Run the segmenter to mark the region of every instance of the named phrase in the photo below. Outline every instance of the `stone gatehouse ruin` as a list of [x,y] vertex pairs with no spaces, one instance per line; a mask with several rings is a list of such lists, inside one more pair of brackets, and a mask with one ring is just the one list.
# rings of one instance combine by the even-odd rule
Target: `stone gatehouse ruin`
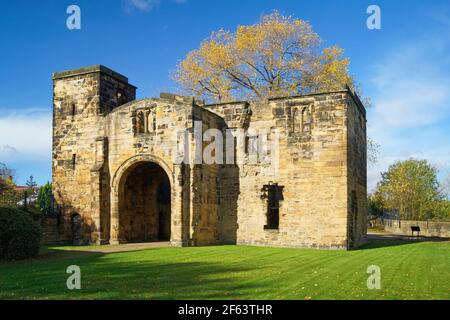
[[[230,244],[350,249],[363,244],[366,238],[367,191],[366,186],[366,122],[365,109],[357,96],[349,89],[333,92],[270,99],[264,103],[233,102],[208,105],[193,98],[162,93],[160,98],[135,100],[136,87],[128,83],[127,78],[103,66],[98,65],[53,74],[54,87],[53,140],[53,188],[55,208],[58,215],[58,241],[82,244],[112,244],[134,242],[169,241],[175,246]],[[212,153],[210,143],[220,138],[210,136],[196,144],[195,135],[211,129],[222,133],[225,152],[221,154],[217,148]],[[217,161],[213,163],[189,161],[196,155],[209,152]],[[229,134],[230,130],[245,132],[243,136]],[[264,148],[254,141],[264,141]],[[264,130],[273,134],[261,135]]]

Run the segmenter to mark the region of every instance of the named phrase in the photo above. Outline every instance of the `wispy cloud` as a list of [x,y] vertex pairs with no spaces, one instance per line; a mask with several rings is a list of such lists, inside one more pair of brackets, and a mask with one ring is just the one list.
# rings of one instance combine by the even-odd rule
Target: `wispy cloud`
[[[434,5],[427,8],[424,13],[426,16],[437,22],[445,27],[449,27],[450,25],[450,10],[447,3],[447,5]],[[447,31],[448,33],[448,28]]]
[[127,0],[128,5],[132,8],[142,11],[146,11],[145,12],[149,11],[159,4],[161,2],[158,0]]
[[0,158],[3,162],[16,161],[20,158],[44,158],[51,159],[52,135],[52,117],[50,111],[34,110],[21,110],[20,113],[11,112],[0,116]]
[[447,54],[450,48],[450,39],[440,39],[428,37],[411,44],[403,44],[387,54],[375,68],[371,79],[374,90],[373,98],[375,108],[369,111],[369,123],[368,130],[371,137],[381,144],[380,162],[369,170],[369,190],[373,189],[380,177],[379,172],[385,170],[396,161],[411,158],[427,159],[431,163],[439,168],[443,174],[450,170],[450,147],[448,143],[450,136],[450,61]]
[[[155,8],[155,7],[159,6],[162,0],[124,0],[125,2],[125,10],[128,12],[132,12],[130,11],[136,10],[144,12],[148,12]],[[177,4],[183,4],[187,2],[187,0],[170,0],[173,2]]]

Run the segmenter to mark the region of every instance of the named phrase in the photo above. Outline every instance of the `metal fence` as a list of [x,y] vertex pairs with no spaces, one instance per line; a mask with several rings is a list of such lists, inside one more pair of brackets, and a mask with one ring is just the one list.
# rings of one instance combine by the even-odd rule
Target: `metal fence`
[[7,207],[20,209],[26,211],[32,210],[35,206],[37,199],[37,191],[29,190],[18,191],[16,190],[7,190],[0,193],[0,207]]

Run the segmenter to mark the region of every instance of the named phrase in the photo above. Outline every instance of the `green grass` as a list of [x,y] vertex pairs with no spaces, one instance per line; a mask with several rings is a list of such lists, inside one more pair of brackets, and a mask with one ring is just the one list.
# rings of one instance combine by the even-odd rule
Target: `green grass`
[[[373,240],[361,250],[349,251],[324,251],[304,249],[288,249],[257,247],[231,246],[185,248],[161,248],[132,252],[103,254],[92,252],[77,252],[77,247],[56,247],[45,250],[38,258],[19,262],[0,262],[0,299],[450,299],[450,242],[427,242],[413,243],[391,240]],[[81,290],[70,291],[66,287],[66,267],[73,264],[81,266]],[[380,266],[382,274],[382,290],[369,290],[365,284],[369,275],[365,272],[370,264]]]

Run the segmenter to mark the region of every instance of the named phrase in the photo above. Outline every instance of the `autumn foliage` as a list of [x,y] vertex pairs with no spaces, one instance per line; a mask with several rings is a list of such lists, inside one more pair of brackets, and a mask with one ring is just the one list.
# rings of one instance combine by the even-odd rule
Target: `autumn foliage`
[[239,26],[234,34],[222,29],[212,33],[210,37],[202,42],[199,49],[190,52],[184,60],[180,62],[175,73],[174,77],[186,93],[212,101],[219,101],[243,99],[248,100],[258,100],[276,96],[284,96],[342,89],[347,85],[352,86],[353,80],[348,71],[349,59],[343,57],[343,49],[336,47],[322,48],[320,38],[313,30],[309,23],[302,20],[284,16],[275,11],[271,14],[262,17],[257,24],[246,26]]
[[410,160],[399,161],[390,166],[388,170],[382,174],[382,179],[379,183],[375,192],[369,198],[369,202],[374,215],[381,215],[387,213],[398,217],[403,220],[450,219],[450,203],[445,200],[445,195],[442,191],[442,188],[437,179],[437,169],[425,160],[408,159]]

